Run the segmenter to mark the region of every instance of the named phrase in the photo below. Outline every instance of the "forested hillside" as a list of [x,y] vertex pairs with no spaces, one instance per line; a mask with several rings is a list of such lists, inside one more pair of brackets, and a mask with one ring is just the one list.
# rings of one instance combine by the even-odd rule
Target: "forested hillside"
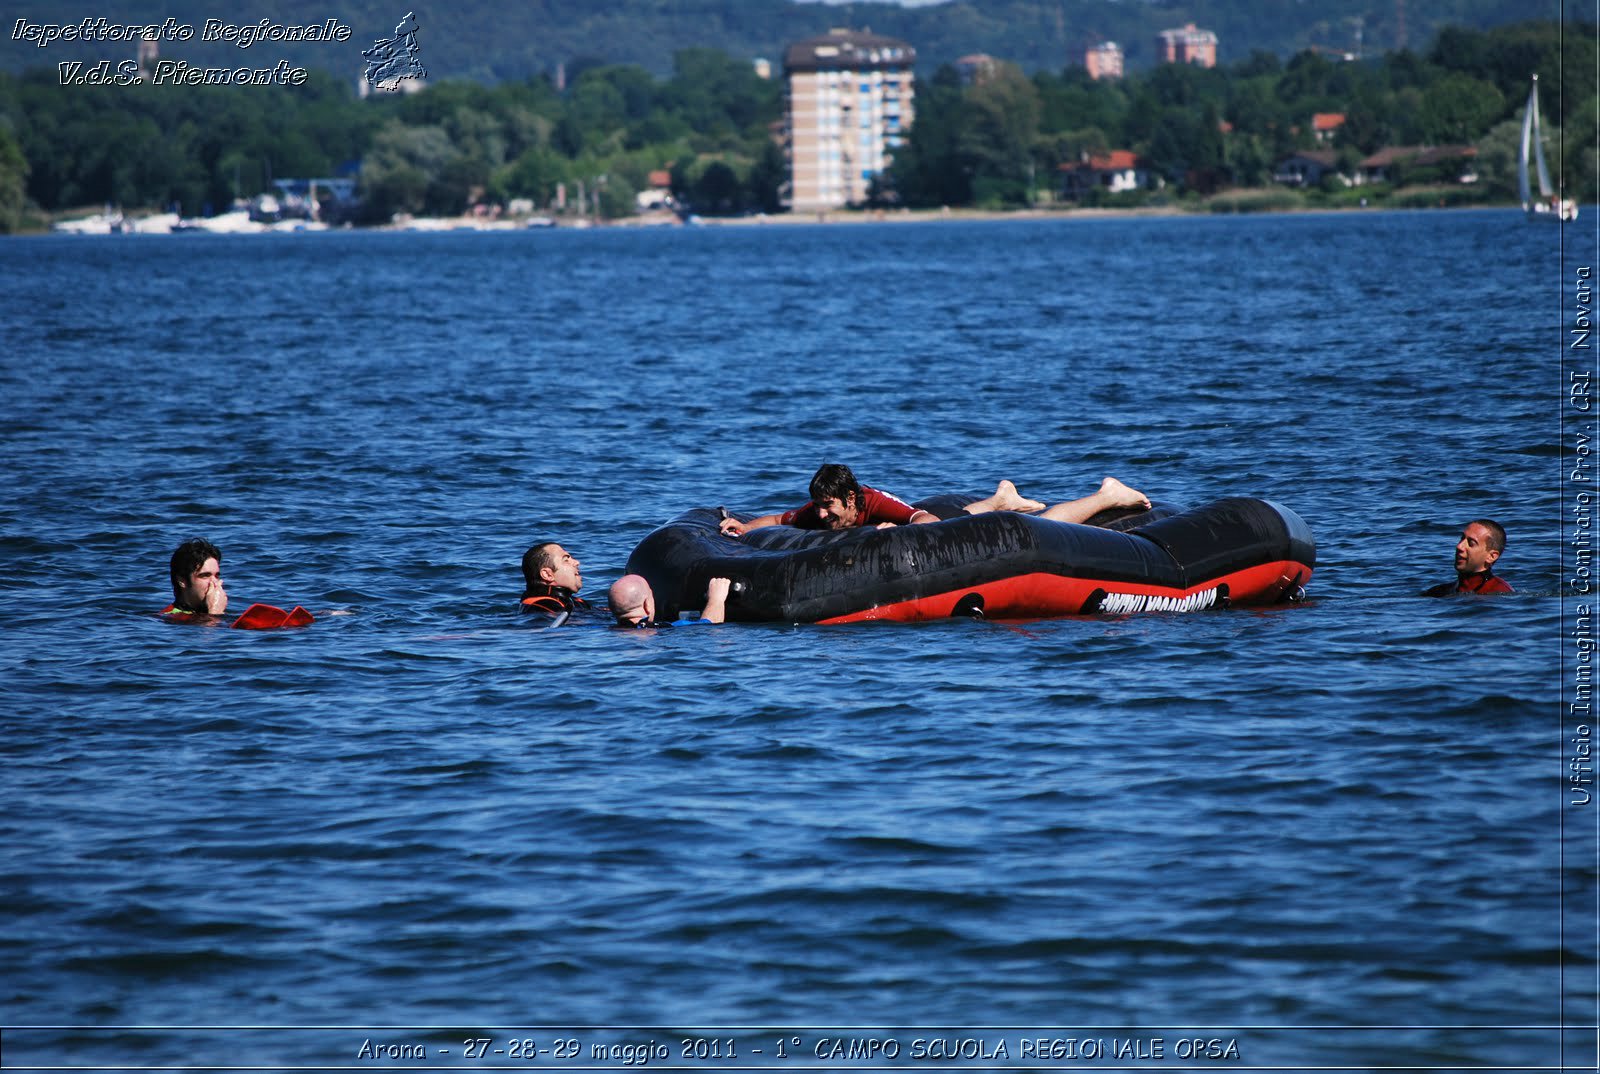
[[[843,24],[900,37],[915,45],[924,74],[964,54],[981,51],[1016,63],[1029,73],[1081,63],[1085,44],[1107,38],[1120,42],[1133,69],[1152,66],[1157,32],[1192,21],[1219,34],[1221,62],[1235,62],[1263,50],[1283,59],[1307,47],[1375,55],[1404,48],[1424,49],[1444,25],[1483,30],[1528,18],[1593,20],[1593,5],[1573,0],[1234,0],[963,0],[909,8],[890,3],[819,4],[774,0],[523,0],[514,4],[421,0],[330,0],[311,6],[300,0],[259,0],[247,5],[219,5],[198,0],[172,0],[156,9],[134,0],[108,0],[64,16],[62,5],[44,0],[24,0],[7,8],[7,34],[0,38],[0,69],[12,72],[74,60],[120,59],[133,53],[127,45],[57,41],[43,48],[15,34],[16,20],[56,25],[91,14],[112,24],[147,23],[158,16],[196,29],[194,39],[162,43],[162,55],[206,65],[287,61],[354,81],[362,69],[361,49],[389,33],[406,10],[415,10],[423,54],[433,77],[499,82],[596,62],[638,65],[660,78],[671,74],[674,53],[686,48],[710,48],[740,59],[763,57],[780,60],[785,44]],[[264,42],[242,49],[226,41],[202,42],[205,21],[220,18],[236,25],[320,23],[332,17],[352,29],[345,44]]]

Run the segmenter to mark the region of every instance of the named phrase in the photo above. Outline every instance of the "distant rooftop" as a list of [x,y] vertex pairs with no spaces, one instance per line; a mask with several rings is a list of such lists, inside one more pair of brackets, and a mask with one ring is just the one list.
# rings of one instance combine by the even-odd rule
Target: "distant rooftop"
[[1479,153],[1476,147],[1469,145],[1447,145],[1443,146],[1406,146],[1386,147],[1360,162],[1363,168],[1385,167],[1402,162],[1423,166],[1476,157]]
[[854,70],[905,67],[914,64],[916,57],[915,49],[902,40],[869,32],[835,28],[825,34],[791,44],[785,51],[784,66],[786,71]]
[[1194,46],[1207,45],[1214,46],[1219,42],[1217,36],[1213,31],[1199,29],[1195,23],[1191,22],[1180,28],[1163,30],[1157,35],[1170,47],[1179,44]]
[[1061,171],[1116,171],[1134,169],[1139,167],[1145,162],[1133,151],[1114,149],[1104,154],[1084,154],[1081,160],[1062,163],[1057,168]]

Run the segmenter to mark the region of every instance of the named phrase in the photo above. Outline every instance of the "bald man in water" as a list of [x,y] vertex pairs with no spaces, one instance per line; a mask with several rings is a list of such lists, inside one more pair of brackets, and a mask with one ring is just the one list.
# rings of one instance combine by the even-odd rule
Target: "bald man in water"
[[[656,623],[653,593],[647,580],[640,575],[630,574],[619,578],[608,590],[608,602],[618,627],[633,628],[670,627],[673,623]],[[715,576],[708,583],[706,602],[699,620],[680,621],[682,625],[699,624],[717,624],[725,621],[726,602],[731,586],[730,579]]]

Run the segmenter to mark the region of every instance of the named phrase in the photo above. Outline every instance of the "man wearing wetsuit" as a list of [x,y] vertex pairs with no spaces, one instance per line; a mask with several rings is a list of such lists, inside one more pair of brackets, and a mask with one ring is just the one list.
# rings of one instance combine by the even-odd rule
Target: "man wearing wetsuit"
[[525,590],[521,602],[521,612],[537,613],[563,620],[572,614],[589,610],[589,603],[576,595],[582,584],[580,561],[555,542],[544,542],[533,546],[523,555],[522,568],[525,580]]
[[170,620],[185,622],[211,622],[226,611],[228,600],[220,570],[221,551],[209,542],[196,538],[183,543],[172,554],[168,567],[173,591],[173,602],[159,614]]
[[[608,604],[618,627],[636,629],[670,627],[675,623],[655,621],[655,605],[651,588],[647,580],[640,575],[626,575],[614,582],[608,592]],[[707,597],[699,620],[677,620],[677,625],[719,624],[725,621],[726,602],[731,586],[730,579],[715,576],[708,581]]]
[[[919,510],[891,495],[858,483],[851,470],[842,464],[825,464],[815,473],[810,485],[811,501],[803,507],[780,514],[769,514],[743,523],[728,517],[719,524],[722,534],[736,538],[751,530],[776,525],[789,525],[809,529],[846,529],[854,527],[933,523],[941,520],[930,512]],[[1040,518],[1080,524],[1101,511],[1121,507],[1150,508],[1150,501],[1143,494],[1108,476],[1093,495],[1045,508],[1043,503],[1022,497],[1011,480],[1000,481],[993,495],[965,506],[963,512],[976,515],[994,511],[1038,512]]]
[[1454,565],[1458,576],[1457,581],[1442,583],[1425,591],[1424,596],[1441,597],[1465,594],[1491,595],[1515,592],[1509,584],[1492,573],[1492,568],[1505,548],[1505,530],[1497,521],[1486,519],[1471,521],[1464,527],[1455,549]]

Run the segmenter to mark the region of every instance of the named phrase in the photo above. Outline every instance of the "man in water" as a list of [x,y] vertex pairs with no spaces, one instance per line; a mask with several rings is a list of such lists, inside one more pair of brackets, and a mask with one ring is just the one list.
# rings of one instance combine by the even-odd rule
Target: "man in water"
[[208,541],[196,538],[182,543],[171,556],[169,570],[174,600],[159,614],[173,621],[203,622],[212,620],[226,611],[228,600],[220,570],[221,551]]
[[539,613],[563,620],[575,612],[589,610],[589,603],[577,595],[582,585],[581,562],[556,542],[544,542],[529,548],[522,558],[525,589],[521,602],[521,611]]
[[[790,525],[808,529],[842,529],[871,525],[881,528],[891,525],[932,523],[941,520],[930,512],[919,510],[891,495],[858,483],[850,468],[841,464],[824,464],[815,474],[810,485],[811,501],[802,507],[785,513],[764,515],[745,523],[727,517],[721,524],[721,532],[734,538],[755,529],[776,525]],[[1001,480],[992,496],[963,507],[964,512],[975,515],[995,511],[1039,512],[1039,517],[1060,521],[1081,523],[1103,510],[1120,507],[1149,508],[1149,498],[1108,476],[1093,495],[1045,508],[1043,503],[1022,497],[1010,480]]]
[[1492,573],[1493,566],[1499,559],[1505,547],[1506,539],[1504,528],[1496,521],[1489,519],[1479,519],[1468,523],[1463,529],[1455,548],[1454,566],[1458,576],[1456,581],[1443,583],[1425,591],[1423,596],[1440,597],[1462,594],[1503,594],[1515,592],[1509,584]]
[[[633,628],[650,628],[675,625],[655,622],[655,605],[651,588],[647,580],[640,575],[625,575],[612,584],[608,592],[609,605],[618,627]],[[709,580],[705,605],[698,620],[679,620],[680,625],[718,624],[725,621],[726,602],[731,586],[730,579],[715,576]]]

